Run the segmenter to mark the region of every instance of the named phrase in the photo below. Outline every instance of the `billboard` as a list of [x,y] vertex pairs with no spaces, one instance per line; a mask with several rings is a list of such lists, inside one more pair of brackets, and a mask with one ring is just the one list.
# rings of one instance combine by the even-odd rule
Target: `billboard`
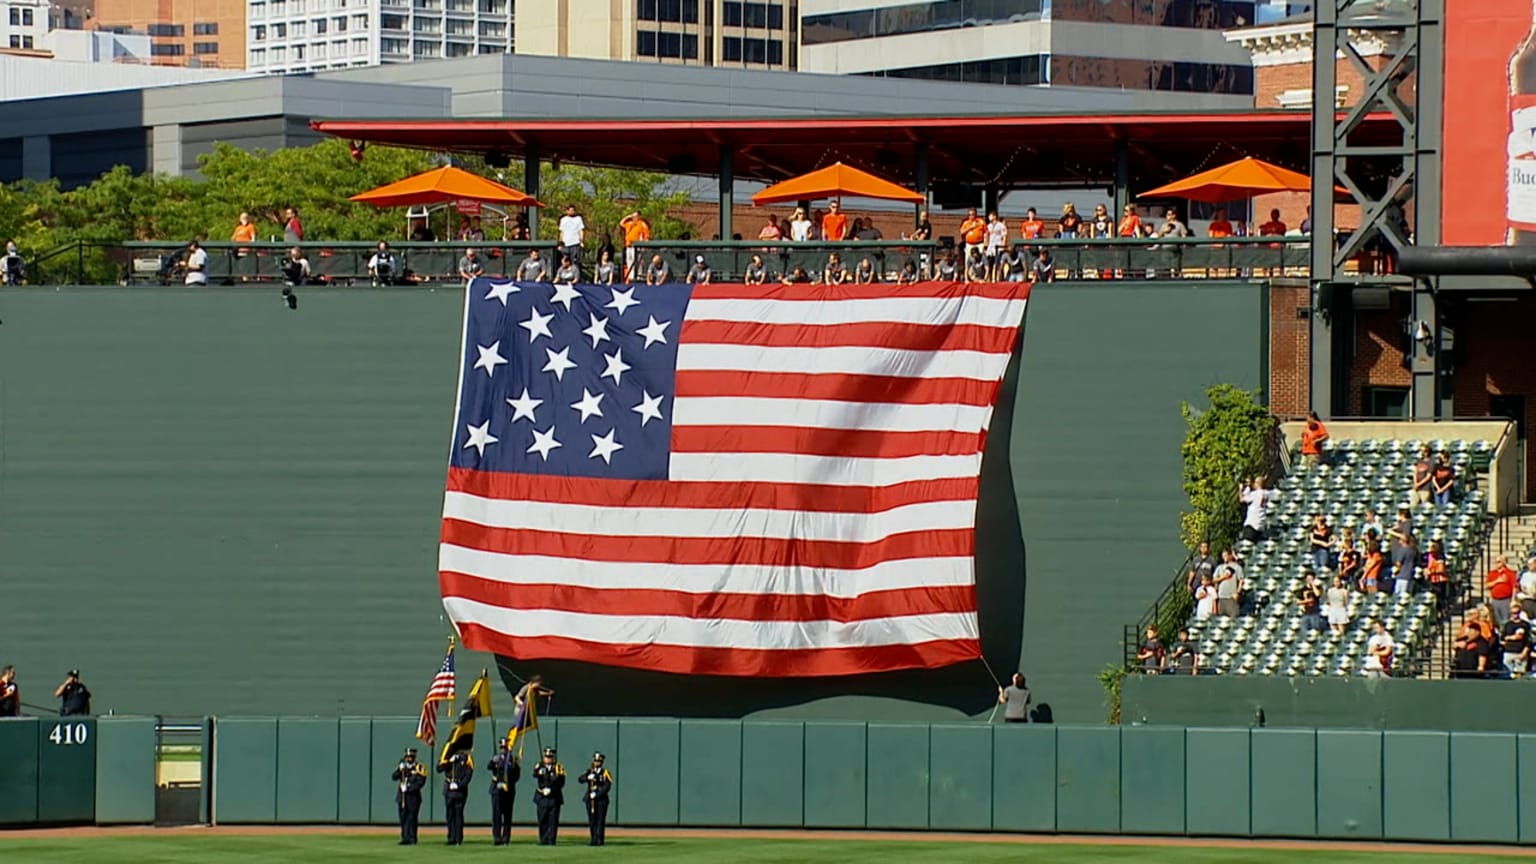
[[1442,240],[1445,245],[1536,245],[1536,36],[1532,0],[1461,0],[1446,3],[1444,28],[1445,38],[1442,218]]

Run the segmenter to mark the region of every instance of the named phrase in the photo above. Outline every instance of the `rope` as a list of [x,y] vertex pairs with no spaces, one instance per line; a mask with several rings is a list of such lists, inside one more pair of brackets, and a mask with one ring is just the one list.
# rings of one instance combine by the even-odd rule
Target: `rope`
[[995,684],[1000,688],[1003,686],[1000,680],[986,659],[984,655],[978,657]]

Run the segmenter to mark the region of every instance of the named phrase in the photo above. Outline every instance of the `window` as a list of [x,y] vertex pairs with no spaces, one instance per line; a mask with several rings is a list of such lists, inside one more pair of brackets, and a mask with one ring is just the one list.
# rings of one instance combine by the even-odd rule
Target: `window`
[[177,44],[151,44],[151,54],[154,56],[184,56],[184,46]]
[[200,22],[193,25],[193,35],[208,36],[218,35],[219,29],[217,22]]
[[725,37],[723,41],[724,62],[743,62],[751,64],[776,65],[783,65],[783,42],[779,40],[771,40],[747,38]]
[[22,49],[34,49],[34,37],[30,35],[26,35],[22,37]]
[[193,48],[194,54],[217,54],[219,51],[219,42],[195,42]]
[[1408,419],[1409,387],[1363,386],[1361,391],[1362,413],[1367,417]]
[[177,24],[164,24],[158,23],[149,25],[146,29],[147,34],[152,37],[170,37],[172,38],[184,36],[184,26]]
[[285,39],[287,36],[287,25],[283,23],[272,24],[272,38],[277,39]]
[[[11,26],[20,26],[20,9],[16,7],[12,7],[9,11],[9,21]],[[14,44],[10,47],[19,47],[19,43],[18,44]]]
[[249,7],[249,18],[263,18],[266,14],[266,3],[252,3]]
[[689,23],[699,23],[699,0],[637,0],[638,6],[637,16],[640,20]]
[[698,36],[690,34],[643,32],[637,33],[637,54],[641,56],[668,58],[695,59],[698,57]]
[[351,40],[351,46],[352,54],[357,55],[366,55],[368,50],[367,38],[355,38]]
[[1050,55],[1027,55],[1012,58],[945,64],[889,70],[873,74],[890,77],[975,83],[1030,85],[1049,83],[1045,76]]
[[312,23],[313,33],[317,35],[322,35],[327,33],[328,29],[328,20],[323,18],[321,19],[315,19]]
[[306,22],[302,21],[294,21],[290,26],[290,34],[296,37],[301,37],[306,34],[307,26]]
[[391,55],[403,55],[407,53],[407,40],[396,38],[381,38],[380,43],[381,53]]
[[351,22],[353,29],[366,30],[369,25],[369,15],[365,14],[355,14],[351,16]]
[[263,48],[259,49],[252,49],[249,53],[249,65],[256,67],[264,65],[266,61],[266,49]]
[[380,17],[380,25],[382,29],[389,30],[405,30],[405,16],[396,14],[382,13]]
[[9,47],[15,49],[21,49],[21,39],[19,35],[14,35],[14,34],[9,37]]
[[726,0],[723,6],[724,24],[728,26],[741,26],[753,28],[784,29],[784,10],[782,6],[764,2],[739,2],[739,0]]
[[301,61],[305,59],[306,55],[306,47],[303,45],[293,46],[293,59],[296,61]]
[[252,41],[257,42],[265,41],[267,37],[267,25],[257,25],[253,27]]
[[[22,26],[32,26],[34,23],[34,10],[30,9],[22,9]],[[24,47],[31,47],[29,44]]]
[[347,28],[347,18],[344,16],[336,16],[332,21],[334,30],[337,32],[346,32]]

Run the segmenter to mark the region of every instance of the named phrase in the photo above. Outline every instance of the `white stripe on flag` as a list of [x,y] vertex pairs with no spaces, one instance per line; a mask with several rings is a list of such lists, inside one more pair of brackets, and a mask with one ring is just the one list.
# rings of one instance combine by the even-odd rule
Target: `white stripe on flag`
[[895,457],[891,458],[860,458],[770,453],[674,453],[670,457],[669,478],[674,481],[748,482],[867,486],[880,487],[915,481],[955,478],[976,478],[982,454]]
[[770,324],[789,324],[908,323],[938,325],[977,325],[1003,327],[1015,327],[1022,316],[1026,301],[957,296],[945,298],[892,298],[801,301],[762,299],[694,299],[689,304],[686,319],[690,321],[734,321]]
[[769,347],[746,345],[683,342],[678,348],[676,368],[680,371],[750,371],[776,373],[826,374],[837,373],[920,379],[933,378],[966,378],[990,383],[998,379],[1010,356],[1005,353],[993,354],[966,350],[930,351],[863,347]]
[[673,426],[767,426],[857,430],[873,432],[978,432],[988,420],[992,409],[988,407],[951,404],[917,404],[873,403],[783,398],[730,397],[679,397],[673,405]]

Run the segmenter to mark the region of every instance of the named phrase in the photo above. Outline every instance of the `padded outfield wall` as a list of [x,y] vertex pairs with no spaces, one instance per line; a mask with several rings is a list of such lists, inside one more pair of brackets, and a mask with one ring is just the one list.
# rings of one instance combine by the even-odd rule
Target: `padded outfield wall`
[[[0,296],[0,558],[7,623],[0,660],[18,665],[25,701],[43,704],[67,667],[80,666],[101,711],[177,714],[382,714],[408,711],[434,669],[448,631],[436,591],[435,544],[451,419],[462,298],[459,291],[306,289],[295,312],[267,289],[23,289]],[[1095,671],[1120,657],[1120,623],[1134,619],[1169,578],[1182,553],[1178,545],[1180,403],[1217,382],[1262,386],[1267,305],[1261,285],[1136,282],[1043,285],[1032,294],[1020,351],[1011,367],[983,468],[978,581],[984,648],[1000,675],[1019,664],[1058,720],[1095,722],[1104,716]],[[518,675],[538,669],[560,683],[559,713],[941,721],[991,710],[991,682],[979,663],[930,672],[809,683],[673,678],[572,664],[513,664]],[[460,653],[461,676],[495,664],[494,658]]]

